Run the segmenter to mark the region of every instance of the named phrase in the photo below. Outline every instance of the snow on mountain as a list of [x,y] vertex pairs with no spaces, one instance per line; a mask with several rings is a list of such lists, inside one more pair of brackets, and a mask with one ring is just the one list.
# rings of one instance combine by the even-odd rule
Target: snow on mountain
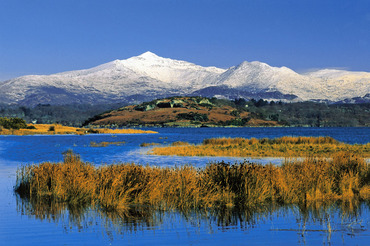
[[347,99],[347,98],[362,97],[370,93],[370,73],[366,72],[358,72],[341,70],[331,69],[324,69],[304,74],[312,80],[318,79],[325,86],[328,93],[327,98],[333,100],[337,101]]
[[175,60],[167,58],[162,58],[151,52],[146,52],[139,56],[133,57],[126,60],[117,61],[120,65],[131,69],[136,72],[144,75],[167,83],[174,87],[182,86],[180,87],[186,87],[190,90],[199,89],[203,87],[205,83],[215,81],[217,75],[226,71],[223,69],[212,67],[204,67],[184,61]]
[[233,88],[247,89],[251,89],[256,92],[268,89],[269,90],[277,90],[282,81],[285,80],[285,83],[292,81],[299,81],[304,79],[302,76],[289,69],[285,67],[280,68],[276,67],[272,67],[265,63],[255,61],[253,62],[247,62],[245,61],[239,65],[230,69],[220,76],[220,82]]
[[284,94],[292,94],[298,96],[301,100],[320,99],[326,99],[330,97],[326,86],[321,83],[321,79],[308,77],[297,73],[286,67],[272,67],[265,63],[256,61],[252,62],[247,62],[245,61],[239,65],[230,69],[220,76],[220,80],[223,84],[233,88],[252,91],[256,93],[265,91],[269,92],[278,91]]
[[305,73],[304,75],[313,77],[324,78],[329,78],[333,79],[342,77],[347,76],[367,77],[369,78],[370,74],[370,73],[364,72],[349,71],[345,70],[333,69],[322,69],[313,72]]
[[12,100],[12,102],[18,102],[24,100],[31,95],[38,97],[37,93],[43,93],[39,89],[46,88],[46,93],[51,93],[57,88],[63,89],[59,93],[69,93],[77,96],[80,94],[98,94],[104,97],[115,99],[115,96],[122,93],[129,95],[148,92],[162,91],[164,89],[171,89],[164,83],[151,78],[146,77],[136,73],[128,68],[116,66],[114,62],[102,65],[91,69],[67,72],[49,75],[33,75],[20,77],[6,82],[0,86],[1,92],[7,94]]
[[140,55],[124,60],[116,60],[88,69],[65,72],[49,75],[35,75],[23,76],[0,83],[0,103],[34,104],[43,103],[59,104],[76,103],[107,103],[117,101],[127,101],[131,98],[154,98],[163,96],[191,94],[196,91],[210,92],[214,91],[218,93],[228,87],[229,97],[248,94],[266,96],[278,95],[279,99],[283,95],[295,95],[300,100],[324,100],[337,101],[349,98],[362,97],[370,92],[370,73],[339,70],[330,70],[326,69],[306,74],[299,74],[286,67],[273,67],[261,62],[244,62],[227,70],[214,67],[203,67],[189,62],[160,57],[150,52],[146,52]]

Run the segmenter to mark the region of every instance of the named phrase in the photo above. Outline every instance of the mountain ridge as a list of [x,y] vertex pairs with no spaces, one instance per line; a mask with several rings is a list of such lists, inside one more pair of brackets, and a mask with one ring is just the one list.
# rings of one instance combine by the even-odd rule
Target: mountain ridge
[[[225,69],[212,66],[204,67],[190,62],[161,57],[149,51],[140,55],[123,60],[116,60],[88,69],[68,71],[49,75],[27,75],[0,82],[0,103],[27,105],[34,105],[47,103],[52,104],[87,103],[91,104],[121,102],[131,103],[142,102],[132,98],[149,98],[153,99],[174,96],[193,95],[200,90],[208,93],[201,96],[214,97],[225,97],[230,99],[237,98],[241,95],[272,100],[299,101],[306,101],[310,100],[335,102],[342,101],[348,101],[352,98],[363,98],[370,93],[370,72],[353,72],[344,70],[324,69],[304,74],[300,74],[287,67],[274,67],[262,62],[257,61],[249,62],[245,61],[236,66]],[[208,88],[218,88],[218,93],[224,88],[228,91],[228,95],[212,94],[212,90],[204,90]]]

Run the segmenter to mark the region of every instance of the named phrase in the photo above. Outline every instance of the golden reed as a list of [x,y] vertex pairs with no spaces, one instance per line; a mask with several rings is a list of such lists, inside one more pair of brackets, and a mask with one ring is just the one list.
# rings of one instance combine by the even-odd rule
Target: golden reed
[[145,205],[154,208],[167,209],[176,208],[182,210],[197,208],[241,208],[273,203],[286,204],[309,204],[319,202],[323,204],[339,200],[344,201],[370,200],[370,168],[363,158],[348,152],[340,152],[335,154],[330,158],[307,158],[301,161],[295,161],[287,162],[280,166],[255,164],[246,162],[232,165],[222,162],[209,164],[204,168],[196,168],[192,166],[170,167],[164,167],[144,166],[132,164],[121,164],[97,166],[81,161],[78,156],[69,151],[65,154],[63,163],[53,163],[47,162],[36,165],[25,166],[17,170],[17,182],[14,190],[23,197],[34,198],[46,198],[75,205],[88,204],[96,205],[107,211],[125,209],[133,205]]
[[65,126],[58,124],[30,124],[27,126],[33,126],[35,129],[9,129],[1,128],[0,135],[42,135],[65,134],[74,134],[78,135],[93,134],[125,134],[158,133],[154,131],[147,131],[135,129],[118,129],[96,128],[89,128],[91,129],[74,127]]
[[359,144],[351,145],[340,142],[330,137],[283,137],[279,138],[271,139],[266,138],[260,139],[253,138],[249,139],[241,138],[219,138],[205,139],[202,144],[198,145],[184,144],[172,144],[171,146],[159,147],[155,147],[148,154],[159,155],[197,156],[222,156],[245,157],[307,157],[311,156],[320,157],[329,157],[335,153],[340,152],[350,152],[365,157],[370,157],[370,143],[361,145]]

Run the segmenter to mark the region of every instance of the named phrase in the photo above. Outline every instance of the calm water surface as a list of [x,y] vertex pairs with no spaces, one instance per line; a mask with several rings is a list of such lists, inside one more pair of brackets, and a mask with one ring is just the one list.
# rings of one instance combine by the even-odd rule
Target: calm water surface
[[[370,142],[370,128],[189,128],[154,128],[160,134],[126,135],[51,136],[0,136],[0,245],[146,245],[150,244],[161,245],[281,245],[315,245],[319,244],[330,245],[346,244],[351,245],[367,245],[370,239],[369,226],[370,204],[338,204],[318,209],[301,209],[295,206],[261,208],[255,211],[191,212],[185,214],[177,211],[152,211],[148,208],[138,208],[120,213],[105,213],[89,208],[69,208],[62,204],[37,204],[19,199],[13,192],[17,166],[46,161],[62,161],[62,152],[70,149],[79,154],[83,160],[99,165],[106,163],[125,162],[133,162],[147,165],[165,166],[191,164],[200,167],[211,161],[225,160],[229,162],[242,161],[244,158],[170,157],[149,156],[145,154],[151,148],[141,148],[139,144],[152,142],[167,144],[176,141],[184,141],[192,143],[199,143],[205,138],[220,137],[273,138],[283,136],[331,136],[338,140],[352,144]],[[98,142],[126,141],[124,145],[99,148],[89,146],[91,141]],[[249,160],[262,163],[281,163],[281,158]],[[356,206],[352,210],[350,206]]]

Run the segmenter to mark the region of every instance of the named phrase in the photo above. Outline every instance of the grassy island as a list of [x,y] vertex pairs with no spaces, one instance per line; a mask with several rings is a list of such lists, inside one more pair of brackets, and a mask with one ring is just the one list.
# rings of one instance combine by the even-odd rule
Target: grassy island
[[259,206],[265,204],[292,204],[305,205],[318,202],[322,204],[338,201],[358,201],[370,199],[370,172],[369,165],[360,157],[351,153],[343,152],[333,155],[331,159],[325,158],[307,158],[301,161],[288,162],[280,166],[245,163],[231,165],[223,162],[210,164],[203,168],[196,168],[192,166],[170,167],[162,167],[144,166],[132,164],[120,164],[97,166],[81,161],[79,157],[71,152],[67,152],[62,163],[53,163],[47,162],[36,165],[26,166],[18,169],[15,190],[22,197],[33,200],[38,199],[44,199],[74,205],[89,204],[107,210],[127,209],[131,206],[144,206],[161,209],[226,208],[241,208]]
[[360,156],[368,158],[370,157],[370,143],[364,144],[355,144],[353,145],[340,142],[330,137],[282,137],[280,138],[270,139],[266,138],[260,139],[253,138],[249,139],[241,138],[219,138],[205,139],[202,144],[194,145],[187,143],[182,143],[176,142],[169,146],[161,147],[156,147],[151,150],[149,154],[160,155],[196,156],[223,156],[246,157],[306,157],[310,156],[321,157],[331,157],[333,154],[344,151],[353,153]]

